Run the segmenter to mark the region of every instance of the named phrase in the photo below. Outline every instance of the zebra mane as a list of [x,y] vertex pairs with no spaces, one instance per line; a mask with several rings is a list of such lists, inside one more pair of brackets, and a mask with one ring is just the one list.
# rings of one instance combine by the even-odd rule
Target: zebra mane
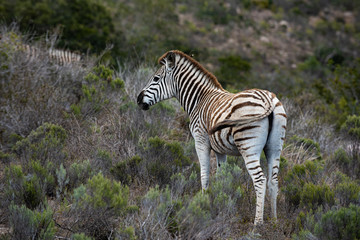
[[158,60],[159,65],[160,64],[163,64],[164,61],[163,61],[166,56],[171,52],[176,54],[187,59],[189,61],[197,68],[201,71],[212,81],[214,85],[222,90],[224,90],[223,88],[215,76],[201,65],[201,64],[191,57],[181,51],[177,50],[171,50],[162,55]]

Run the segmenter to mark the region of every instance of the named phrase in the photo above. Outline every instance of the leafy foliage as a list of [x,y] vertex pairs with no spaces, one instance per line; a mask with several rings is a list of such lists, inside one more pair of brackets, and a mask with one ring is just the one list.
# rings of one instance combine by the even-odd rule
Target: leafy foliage
[[216,73],[220,82],[226,86],[233,85],[237,87],[241,85],[237,84],[235,83],[237,82],[242,82],[242,86],[247,84],[246,78],[246,74],[250,71],[251,67],[251,65],[248,60],[243,59],[241,56],[237,56],[232,55],[228,56],[219,58],[219,62],[221,63],[221,67],[220,68]]
[[51,209],[47,208],[40,211],[36,210],[33,211],[24,206],[10,205],[10,223],[13,229],[13,239],[39,239],[50,240],[54,238],[55,232],[55,225],[53,219],[52,220],[53,213]]
[[95,1],[80,0],[72,1],[67,0],[58,2],[54,4],[50,1],[45,0],[39,1],[29,0],[23,1],[19,4],[13,1],[5,0],[1,2],[1,14],[6,22],[10,23],[20,18],[19,26],[22,31],[27,31],[30,29],[36,29],[41,34],[47,33],[50,29],[59,28],[62,36],[58,44],[59,47],[66,47],[72,50],[78,50],[82,52],[90,51],[99,53],[105,49],[108,42],[112,42],[115,46],[114,52],[118,54],[123,41],[123,37],[121,31],[115,31],[115,27],[109,9],[99,2]]
[[356,239],[360,237],[360,226],[358,221],[360,212],[360,207],[355,205],[351,205],[347,208],[341,208],[337,210],[331,210],[322,215],[320,222],[316,224],[315,229],[316,235],[320,237],[320,239]]
[[[359,173],[359,61],[356,49],[359,49],[359,4],[355,1],[325,1],[247,0],[240,2],[232,0],[188,1],[143,0],[129,1],[65,0],[56,2],[27,0],[21,1],[0,0],[0,14],[8,25],[16,18],[18,25],[0,26],[0,225],[8,229],[8,234],[0,238],[26,239],[37,231],[36,239],[51,239],[55,236],[76,239],[254,239],[280,239],[292,237],[296,239],[358,239]],[[261,235],[246,234],[252,226],[255,203],[255,195],[251,180],[238,166],[245,167],[241,158],[229,157],[228,162],[215,172],[215,158],[211,156],[211,172],[209,190],[200,194],[199,168],[192,139],[187,127],[189,119],[174,100],[157,104],[145,113],[136,107],[136,96],[154,70],[154,64],[157,58],[169,49],[179,49],[192,56],[216,75],[227,90],[234,91],[257,87],[273,91],[281,100],[286,109],[288,117],[287,134],[279,174],[278,223],[268,221],[268,200],[265,206],[265,224],[255,230]],[[68,48],[82,53],[83,58],[78,65],[58,66],[50,61],[46,51],[57,47]],[[32,58],[24,57],[23,44],[29,44],[39,50],[39,57]],[[261,163],[266,170],[266,161],[262,156]]]
[[107,67],[103,65],[99,65],[94,67],[91,72],[84,77],[84,81],[81,86],[82,94],[78,103],[71,106],[73,113],[78,116],[87,117],[92,116],[97,114],[107,106],[110,102],[109,98],[110,94],[124,87],[124,82],[119,78],[113,77],[114,71]]
[[76,229],[81,229],[84,233],[97,239],[103,239],[108,237],[111,231],[111,222],[114,217],[125,215],[128,210],[128,201],[129,189],[118,182],[110,180],[100,173],[87,180],[87,185],[81,185],[74,190],[72,196],[74,204],[70,210],[69,208],[69,214],[74,215],[82,221],[74,222],[72,227]]

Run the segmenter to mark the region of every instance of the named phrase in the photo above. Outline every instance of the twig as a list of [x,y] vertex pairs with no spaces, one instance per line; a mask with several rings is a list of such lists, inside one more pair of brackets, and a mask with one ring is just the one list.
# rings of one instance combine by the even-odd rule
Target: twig
[[57,227],[58,227],[64,230],[71,231],[69,232],[73,233],[75,232],[71,229],[70,228],[61,226],[55,219],[54,217],[53,220]]

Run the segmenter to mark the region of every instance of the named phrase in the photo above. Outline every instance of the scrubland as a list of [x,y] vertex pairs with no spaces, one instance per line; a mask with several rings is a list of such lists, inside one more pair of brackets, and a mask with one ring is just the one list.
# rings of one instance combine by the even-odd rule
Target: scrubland
[[[298,1],[294,3],[286,1],[244,1],[240,4],[235,1],[142,1],[86,1],[64,2],[54,6],[44,1],[29,7],[25,2],[4,13],[12,5],[11,1],[0,1],[0,11],[5,17],[0,32],[0,239],[309,239],[360,239],[360,70],[359,45],[360,41],[359,6],[355,1]],[[188,129],[189,118],[174,99],[159,103],[144,113],[136,105],[136,96],[157,67],[156,59],[169,49],[179,49],[191,55],[216,75],[225,88],[233,92],[255,87],[274,91],[284,104],[288,117],[287,133],[280,165],[278,208],[278,221],[270,218],[270,205],[266,200],[264,224],[252,232],[255,209],[255,195],[251,180],[240,157],[228,157],[227,163],[216,173],[215,159],[212,155],[210,187],[206,193],[201,192],[199,166],[194,147],[194,142]],[[78,51],[85,56],[81,61],[60,66],[51,62],[45,53],[52,46]],[[81,12],[72,18],[77,28],[67,28],[67,18],[55,18],[57,11],[71,12],[80,4],[85,4]],[[41,57],[29,58],[24,51],[14,46],[28,44],[36,46],[44,52]],[[12,24],[11,14],[24,17],[18,23]],[[82,20],[87,17],[98,25],[86,25]],[[59,23],[64,25],[60,35],[55,30]],[[38,18],[32,12],[43,11],[42,19]],[[266,170],[266,160],[263,154],[260,162]]]

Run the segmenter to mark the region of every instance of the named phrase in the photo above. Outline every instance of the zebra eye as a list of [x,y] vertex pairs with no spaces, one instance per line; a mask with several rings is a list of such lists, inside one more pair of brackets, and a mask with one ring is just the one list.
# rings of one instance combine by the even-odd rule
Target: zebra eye
[[156,82],[158,82],[160,78],[156,76],[155,76],[153,80]]

